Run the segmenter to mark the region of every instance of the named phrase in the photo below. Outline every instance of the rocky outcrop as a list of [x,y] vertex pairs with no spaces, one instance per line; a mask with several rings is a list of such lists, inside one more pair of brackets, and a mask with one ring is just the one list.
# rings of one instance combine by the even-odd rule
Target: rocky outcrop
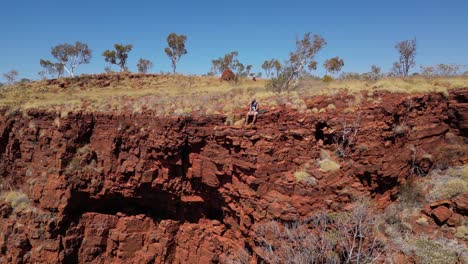
[[234,72],[228,69],[227,69],[223,71],[220,79],[224,81],[230,81],[234,80],[236,76],[235,76]]
[[456,123],[459,128],[463,133],[464,137],[468,137],[468,88],[461,89],[452,91],[449,97],[450,101],[451,108],[449,112],[453,119],[457,120]]
[[[335,103],[336,108],[324,113],[300,113],[285,106],[272,108],[258,118],[257,126],[252,128],[226,126],[224,116],[156,117],[150,114],[128,115],[70,113],[65,118],[51,112],[31,111],[26,114],[2,114],[0,118],[0,170],[2,191],[18,190],[26,194],[30,201],[0,203],[0,263],[199,263],[224,262],[231,251],[246,247],[255,257],[256,247],[252,235],[254,226],[273,219],[287,222],[310,216],[321,211],[343,211],[352,200],[364,196],[370,197],[383,209],[397,196],[399,186],[410,179],[423,175],[439,162],[462,163],[466,155],[448,159],[443,151],[453,151],[463,139],[463,123],[457,117],[465,115],[464,108],[456,105],[440,94],[418,95],[374,94],[351,111],[343,111],[350,96],[312,98],[308,101],[309,109],[328,101]],[[320,168],[321,153],[329,153],[327,157],[340,165],[336,171]],[[305,177],[294,177],[297,170],[306,172]],[[457,111],[458,115],[448,115],[448,110]],[[237,116],[240,120],[244,113],[239,112]]]

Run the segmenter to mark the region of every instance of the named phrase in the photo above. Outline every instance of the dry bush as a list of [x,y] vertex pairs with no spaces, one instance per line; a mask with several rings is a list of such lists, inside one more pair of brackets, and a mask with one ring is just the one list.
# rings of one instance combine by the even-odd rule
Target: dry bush
[[341,122],[341,126],[333,136],[333,139],[337,147],[336,152],[339,157],[348,157],[350,153],[350,150],[354,147],[360,127],[360,115],[358,114],[355,119],[351,122],[344,120]]
[[370,263],[384,259],[382,254],[386,251],[385,245],[377,238],[375,228],[375,217],[366,201],[356,202],[355,208],[350,212],[333,215],[328,215],[324,213],[317,214],[305,221],[300,221],[287,224],[274,221],[258,225],[254,228],[256,244],[260,257],[268,263]]
[[225,257],[224,263],[229,264],[248,264],[250,263],[251,255],[248,250],[247,250],[243,248],[233,249],[231,248],[226,254],[226,259]]
[[95,155],[94,151],[88,146],[90,145],[85,145],[77,150],[74,157],[70,161],[64,171],[64,175],[68,176],[72,176],[78,172],[85,173],[92,173],[96,172],[100,173],[102,171],[99,170],[95,159],[92,159],[93,155]]

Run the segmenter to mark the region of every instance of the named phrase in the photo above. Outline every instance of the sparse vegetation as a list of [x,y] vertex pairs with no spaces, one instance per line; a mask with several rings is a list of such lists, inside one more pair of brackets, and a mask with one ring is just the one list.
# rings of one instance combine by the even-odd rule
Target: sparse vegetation
[[[303,101],[311,96],[322,95],[334,95],[341,91],[345,91],[351,94],[383,91],[399,93],[420,93],[439,92],[447,94],[448,90],[468,86],[468,77],[436,77],[432,79],[428,79],[421,77],[410,77],[406,79],[390,78],[383,78],[371,84],[362,80],[338,80],[328,83],[313,79],[301,81],[295,91],[275,93],[264,85],[270,81],[258,78],[256,82],[249,80],[244,80],[235,84],[220,82],[218,77],[203,76],[155,75],[135,76],[131,74],[123,74],[114,73],[103,75],[83,75],[73,79],[67,78],[55,80],[45,80],[2,87],[2,96],[0,100],[0,107],[14,110],[41,109],[67,113],[72,111],[95,112],[129,112],[136,113],[154,110],[154,114],[163,116],[176,115],[177,108],[184,113],[215,114],[224,114],[228,113],[214,106],[224,105],[231,111],[244,107],[254,94],[261,101],[263,106],[270,107],[286,103],[292,98],[299,101]],[[375,98],[373,102],[378,105],[379,100]]]
[[382,77],[381,68],[375,65],[371,65],[371,70],[368,74],[370,80],[375,81],[381,78]]
[[276,59],[272,59],[270,60],[265,60],[261,67],[265,70],[266,77],[270,77],[273,73],[272,72],[274,69],[276,72],[275,76],[278,77],[280,71],[282,67],[282,65],[280,61]]
[[[449,196],[442,196],[440,190],[436,190],[437,198],[431,191],[441,187],[447,187],[444,178],[448,174],[459,178],[462,174],[463,168],[458,167],[444,171],[435,171],[415,183],[409,183],[401,187],[398,201],[387,207],[378,224],[379,230],[389,238],[390,243],[407,256],[411,255],[416,256],[421,263],[457,263],[458,258],[467,250],[465,245],[453,239],[427,237],[428,234],[415,234],[413,227],[414,224],[424,227],[432,224],[427,215],[421,214],[422,207],[430,202],[447,198]],[[463,224],[455,230],[455,237],[463,239],[466,234],[466,226]],[[417,215],[419,215],[418,219],[414,220]]]
[[329,159],[325,159],[320,161],[319,162],[319,166],[322,171],[326,172],[330,172],[335,171],[340,169],[340,165],[334,161]]
[[450,264],[457,263],[458,257],[461,252],[457,252],[450,244],[451,241],[443,240],[433,240],[425,238],[420,238],[411,242],[413,249],[414,254],[420,259],[421,263],[434,264]]
[[453,64],[438,64],[434,66],[420,66],[421,70],[421,74],[426,77],[445,76],[456,76],[460,74],[460,70],[464,68],[464,66],[463,65]]
[[11,85],[12,84],[14,84],[16,80],[19,73],[17,73],[19,72],[15,70],[11,70],[8,72],[3,74],[3,78],[7,81],[7,83]]
[[21,208],[25,208],[29,206],[29,200],[28,196],[24,193],[20,191],[10,191],[6,193],[5,192],[4,197],[5,201],[9,203],[14,209]]
[[237,59],[238,53],[236,50],[225,55],[224,56],[214,60],[212,60],[212,72],[216,74],[219,74],[226,70],[232,70],[235,74],[236,75],[235,80],[237,84],[241,77],[242,78],[248,77],[252,68],[252,65],[248,65],[246,66]]
[[331,155],[328,151],[324,150],[321,150],[320,157],[317,161],[317,165],[318,165],[321,171],[326,172],[331,172],[339,170],[342,167],[338,163],[332,160]]
[[85,173],[89,173],[100,172],[98,171],[96,162],[94,159],[90,160],[89,159],[93,152],[90,148],[88,144],[76,150],[75,156],[71,159],[64,171],[64,175],[68,176],[72,176],[77,172]]
[[126,67],[128,57],[128,53],[132,50],[133,46],[134,45],[114,44],[114,49],[116,50],[108,50],[104,51],[102,55],[104,56],[106,62],[119,66],[121,72],[127,72],[128,70],[127,65]]
[[185,47],[185,43],[187,39],[188,38],[184,35],[177,35],[176,33],[172,33],[168,35],[167,40],[168,47],[165,48],[165,52],[168,57],[170,58],[173,70],[174,75],[175,74],[177,65],[178,62],[183,55],[187,54],[187,51]]
[[468,227],[465,223],[465,225],[459,226],[456,230],[455,237],[466,240],[468,240]]
[[143,73],[147,73],[149,69],[151,69],[153,67],[153,63],[149,60],[141,58],[140,58],[137,65],[138,72]]
[[311,33],[306,33],[302,40],[296,40],[296,50],[290,54],[289,59],[284,65],[278,75],[269,82],[268,87],[275,92],[289,91],[291,87],[296,88],[302,76],[308,71],[317,69],[317,63],[314,59],[315,55],[326,45],[326,43],[323,37],[319,35],[315,35],[311,39]]
[[71,77],[75,77],[74,70],[79,66],[83,64],[88,64],[92,57],[92,52],[88,45],[84,43],[78,41],[73,44],[67,44],[69,43],[61,44],[56,46],[51,49],[51,53],[54,58],[58,60],[58,63],[53,63],[47,60],[41,60],[40,62],[41,66],[45,68],[47,73],[52,74],[56,73],[61,75],[64,69]]
[[332,215],[323,213],[317,214],[304,221],[300,221],[289,224],[285,224],[275,221],[259,224],[254,228],[255,234],[255,242],[260,249],[260,257],[269,263],[371,263],[384,259],[383,254],[386,250],[384,243],[377,238],[374,226],[375,219],[372,213],[368,202],[364,201],[358,201],[351,212]]
[[304,168],[298,170],[293,174],[297,181],[300,182],[304,182],[308,184],[315,185],[316,183],[316,179],[309,174],[306,170],[309,166],[307,163],[304,167]]
[[53,63],[47,60],[40,59],[40,64],[43,69],[43,70],[39,72],[39,76],[40,74],[41,78],[46,79],[47,77],[47,75],[52,76],[56,75],[57,78],[60,78],[63,74],[65,69],[63,64],[61,63]]
[[[355,143],[357,134],[358,134],[360,127],[360,115],[357,115],[351,123],[343,119],[340,129],[333,135],[333,139],[337,147],[336,152],[339,157],[346,157],[351,153],[349,153]],[[326,107],[329,109],[333,109],[334,105],[333,107]]]
[[426,177],[427,179],[422,183],[424,188],[427,190],[428,194],[427,196],[430,201],[434,201],[444,199],[448,199],[453,198],[460,194],[468,192],[468,179],[463,176],[467,166],[452,168],[445,171],[434,171]]
[[334,74],[334,73],[338,73],[344,65],[344,61],[340,58],[338,57],[334,57],[329,59],[324,62],[324,67],[327,71],[328,72]]
[[332,76],[328,75],[324,75],[322,79],[324,81],[322,82],[328,83],[334,80]]
[[395,49],[398,51],[400,56],[398,62],[394,63],[392,71],[397,76],[408,77],[410,69],[415,66],[416,44],[416,38],[411,40],[407,40],[399,42],[395,45]]

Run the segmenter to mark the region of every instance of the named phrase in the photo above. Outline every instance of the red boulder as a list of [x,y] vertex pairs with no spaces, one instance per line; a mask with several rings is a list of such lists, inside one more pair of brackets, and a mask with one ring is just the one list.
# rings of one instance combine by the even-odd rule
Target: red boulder
[[440,206],[432,210],[432,214],[435,220],[440,224],[442,224],[446,222],[452,215],[452,211],[446,207],[444,206]]
[[231,81],[235,79],[235,74],[231,70],[227,69],[225,70],[224,70],[221,76],[221,80],[227,81]]

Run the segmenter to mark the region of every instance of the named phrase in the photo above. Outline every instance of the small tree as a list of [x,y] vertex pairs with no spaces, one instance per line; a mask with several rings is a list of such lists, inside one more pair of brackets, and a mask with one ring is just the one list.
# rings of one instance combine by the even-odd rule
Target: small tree
[[108,50],[104,51],[102,55],[104,56],[106,62],[110,63],[111,64],[118,65],[120,68],[120,72],[124,72],[129,70],[126,66],[127,61],[128,57],[128,53],[132,50],[133,46],[132,45],[114,44],[114,46],[115,50]]
[[165,52],[170,59],[172,64],[173,72],[175,74],[178,61],[179,61],[181,56],[182,56],[188,53],[185,47],[185,43],[187,38],[185,35],[177,35],[176,33],[172,33],[168,35],[167,39],[168,47],[165,48]]
[[381,78],[382,77],[381,68],[375,65],[371,65],[371,71],[365,75],[369,77],[367,78],[372,81],[375,81]]
[[392,69],[389,75],[392,77],[404,76],[404,74],[403,65],[401,63],[397,62],[393,63]]
[[437,64],[439,65],[431,66],[420,66],[421,70],[421,74],[426,77],[439,76],[455,76],[459,74],[460,74],[460,69],[462,69],[464,65],[452,64]]
[[265,73],[267,77],[270,77],[272,75],[272,71],[273,69],[276,70],[276,76],[278,76],[279,72],[280,71],[282,66],[278,59],[272,59],[270,60],[265,60],[261,67],[265,70]]
[[50,61],[41,59],[40,62],[41,67],[45,68],[44,69],[43,71],[39,72],[39,75],[45,78],[46,74],[50,75],[52,76],[56,74],[57,76],[57,78],[59,78],[63,75],[65,66],[61,63],[53,63]]
[[279,60],[275,59],[271,60],[273,61],[273,65],[276,72],[276,77],[278,76],[281,70],[282,66],[281,62]]
[[242,63],[241,64],[237,58],[238,54],[236,50],[225,55],[224,56],[214,60],[212,60],[212,71],[217,74],[219,74],[228,69],[234,71],[238,70],[238,68],[242,68],[244,67]]
[[293,80],[295,82],[293,86],[297,86],[299,80],[302,75],[307,72],[306,67],[309,71],[316,69],[317,63],[314,59],[316,53],[322,49],[326,44],[324,38],[319,35],[315,35],[311,39],[311,33],[306,33],[303,38],[296,40],[296,50],[290,53],[290,57],[289,59],[282,68],[277,77],[272,79],[268,86],[275,91],[280,92],[287,89],[288,93]]
[[57,59],[63,68],[70,76],[74,77],[74,71],[79,65],[84,64],[88,64],[92,57],[92,52],[88,45],[84,43],[77,41],[74,45],[65,43],[66,44],[61,44],[56,46],[52,48],[51,53],[53,57]]
[[344,61],[338,57],[334,57],[329,59],[324,62],[324,66],[327,72],[332,73],[332,74],[335,73],[339,72],[344,65]]
[[412,39],[414,40],[405,40],[397,43],[395,46],[399,53],[400,54],[399,61],[394,64],[395,73],[399,73],[400,76],[407,77],[409,73],[409,70],[415,65],[416,45],[416,39]]
[[17,78],[17,77],[19,74],[17,70],[11,70],[8,72],[3,74],[3,78],[7,81],[7,83],[11,85],[12,84],[14,84]]
[[269,77],[273,68],[274,68],[274,65],[273,65],[271,60],[265,60],[261,67],[265,72],[266,76]]
[[146,59],[140,58],[138,64],[137,63],[138,72],[143,73],[147,73],[150,68],[152,68],[153,64],[151,61]]
[[251,71],[253,66],[252,65],[248,65],[245,67],[245,71],[241,72],[241,76],[244,77],[250,76],[249,75]]
[[253,66],[252,65],[248,65],[246,66],[237,59],[238,53],[237,51],[234,51],[227,54],[223,57],[221,57],[215,60],[212,60],[212,71],[216,74],[222,73],[225,70],[232,70],[235,74],[236,76],[235,81],[237,82],[240,78],[244,78],[248,76],[249,76]]

